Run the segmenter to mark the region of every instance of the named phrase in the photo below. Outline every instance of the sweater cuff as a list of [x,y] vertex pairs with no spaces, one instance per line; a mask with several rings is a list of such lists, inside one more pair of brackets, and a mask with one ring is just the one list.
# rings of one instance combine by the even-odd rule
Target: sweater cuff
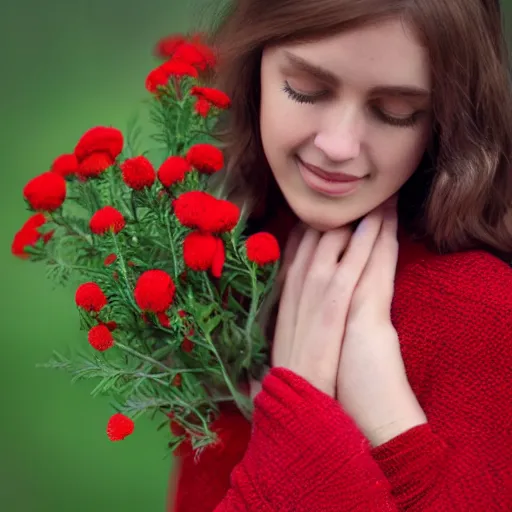
[[[371,454],[389,481],[396,494],[407,493],[416,495],[426,483],[435,480],[434,475],[441,466],[441,461],[445,458],[447,451],[447,444],[432,431],[430,425],[426,423],[412,428],[387,442],[371,450]],[[429,473],[433,473],[430,479]]]
[[254,497],[256,490],[260,500],[276,511],[332,510],[333,504],[342,503],[365,488],[365,494],[372,487],[381,490],[388,488],[388,484],[369,453],[369,444],[352,419],[345,412],[337,401],[314,387],[304,379],[291,371],[283,368],[273,368],[262,381],[262,390],[256,397],[251,440],[242,463],[232,472],[232,486],[245,493],[247,501]]

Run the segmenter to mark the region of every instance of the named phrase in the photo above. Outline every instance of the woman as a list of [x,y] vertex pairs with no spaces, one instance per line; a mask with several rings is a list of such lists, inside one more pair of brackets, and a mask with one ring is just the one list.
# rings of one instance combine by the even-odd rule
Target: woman
[[[252,426],[234,411],[225,411],[217,425],[223,443],[196,458],[187,455],[179,460],[171,509],[177,512],[286,511],[512,511],[512,353],[512,231],[510,213],[512,194],[512,96],[498,2],[485,0],[237,0],[219,26],[214,39],[221,58],[217,85],[234,100],[225,136],[228,162],[224,181],[233,198],[253,200],[255,226],[273,231],[285,248],[285,279],[274,330],[271,322],[272,367],[256,397]],[[395,200],[398,195],[398,235]]]

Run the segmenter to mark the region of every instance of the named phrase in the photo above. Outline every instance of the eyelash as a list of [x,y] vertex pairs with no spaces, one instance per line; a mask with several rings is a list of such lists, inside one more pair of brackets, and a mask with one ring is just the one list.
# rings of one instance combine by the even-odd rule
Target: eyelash
[[[407,118],[397,118],[386,114],[381,110],[373,106],[372,111],[376,117],[383,122],[392,126],[401,127],[411,127],[416,124],[422,112],[416,112]],[[294,101],[301,104],[313,104],[326,94],[324,93],[319,93],[311,95],[300,93],[291,87],[288,82],[285,81],[282,88],[285,93]]]

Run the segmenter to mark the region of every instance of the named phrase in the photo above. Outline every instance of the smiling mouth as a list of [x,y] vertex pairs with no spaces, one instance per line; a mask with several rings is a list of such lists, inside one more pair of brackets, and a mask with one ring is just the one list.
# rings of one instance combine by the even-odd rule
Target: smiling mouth
[[299,171],[306,185],[311,189],[323,195],[338,197],[348,195],[356,191],[365,178],[358,177],[341,173],[331,173],[312,165],[304,163],[301,159],[297,157],[297,163]]

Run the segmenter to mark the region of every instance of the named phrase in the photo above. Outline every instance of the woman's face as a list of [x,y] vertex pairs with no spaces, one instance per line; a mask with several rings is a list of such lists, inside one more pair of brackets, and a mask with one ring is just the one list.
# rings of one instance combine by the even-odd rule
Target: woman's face
[[402,20],[392,20],[353,30],[312,42],[269,47],[263,53],[261,68],[261,90],[260,123],[264,152],[277,182],[290,207],[303,222],[322,231],[342,226],[360,218],[395,194],[414,172],[424,154],[431,130],[430,96],[431,90],[430,67],[427,52]]

